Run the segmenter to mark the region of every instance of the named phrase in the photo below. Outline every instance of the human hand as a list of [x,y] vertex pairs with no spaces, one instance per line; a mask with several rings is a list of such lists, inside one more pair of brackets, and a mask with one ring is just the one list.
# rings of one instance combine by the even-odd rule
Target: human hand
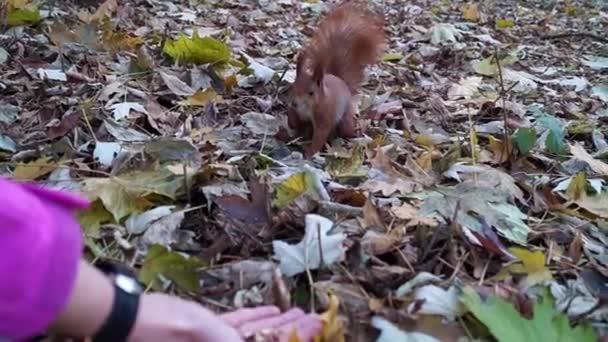
[[178,297],[157,293],[142,295],[138,315],[133,330],[129,338],[129,342],[163,342],[167,341],[184,342],[222,341],[231,342],[244,342],[239,332],[224,319],[197,303],[185,300]]
[[129,338],[130,342],[179,341],[212,341],[241,342],[246,338],[258,333],[275,338],[282,342],[286,342],[295,328],[301,341],[310,342],[320,332],[322,324],[318,314],[306,314],[299,308],[292,309],[283,313],[275,306],[266,306],[241,309],[228,313],[218,315],[196,303],[176,297],[158,293],[146,294],[141,297],[140,307],[133,331]]
[[263,307],[241,309],[220,315],[223,320],[238,330],[242,337],[246,338],[258,333],[266,336],[273,340],[278,339],[279,342],[287,342],[294,328],[301,341],[308,342],[313,341],[314,337],[319,333],[322,327],[322,323],[320,317],[314,313],[307,314],[298,308],[291,309],[283,313],[275,306],[261,306]]

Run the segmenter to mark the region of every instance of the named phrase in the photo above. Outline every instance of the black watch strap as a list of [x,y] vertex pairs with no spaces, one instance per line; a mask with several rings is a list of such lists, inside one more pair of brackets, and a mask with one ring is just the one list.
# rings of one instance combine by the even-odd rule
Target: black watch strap
[[[99,330],[92,338],[92,342],[126,342],[136,321],[139,305],[139,301],[140,297],[139,293],[129,293],[119,286],[114,282],[115,293],[111,312],[102,326]],[[119,266],[105,263],[101,263],[96,266],[101,270],[110,275],[114,275],[114,277],[126,276],[130,276],[129,272],[125,269]]]

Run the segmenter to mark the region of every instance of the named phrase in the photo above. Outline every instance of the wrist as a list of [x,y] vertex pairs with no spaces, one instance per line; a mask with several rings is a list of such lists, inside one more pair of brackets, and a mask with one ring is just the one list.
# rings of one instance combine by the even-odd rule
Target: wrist
[[92,342],[120,342],[127,341],[133,330],[138,316],[140,305],[140,297],[143,292],[143,288],[137,280],[132,272],[125,267],[105,262],[101,262],[96,266],[107,275],[112,282],[114,293],[111,310],[101,326],[92,337]]
[[102,325],[111,310],[114,296],[114,288],[109,278],[105,276],[102,272],[96,269],[84,260],[80,260],[75,285],[66,307],[52,325],[51,330],[56,333],[72,337],[83,337],[92,336]]

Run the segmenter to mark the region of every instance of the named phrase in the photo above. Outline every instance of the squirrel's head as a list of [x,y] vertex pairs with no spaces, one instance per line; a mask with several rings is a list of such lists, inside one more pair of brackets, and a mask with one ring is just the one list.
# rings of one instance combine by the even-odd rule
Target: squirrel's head
[[304,53],[300,53],[297,60],[296,75],[296,79],[291,88],[292,94],[293,104],[297,112],[304,116],[312,117],[315,104],[319,103],[320,98],[323,94],[323,67],[321,63],[316,63],[313,70],[311,64],[311,59]]

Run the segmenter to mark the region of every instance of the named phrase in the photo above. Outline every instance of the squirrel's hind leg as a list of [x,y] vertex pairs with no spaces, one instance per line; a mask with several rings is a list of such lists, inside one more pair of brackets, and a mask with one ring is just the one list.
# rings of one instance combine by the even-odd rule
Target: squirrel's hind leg
[[332,129],[331,125],[324,125],[320,124],[318,125],[314,125],[313,130],[313,135],[311,144],[304,154],[305,158],[308,159],[312,158],[312,156],[323,149],[324,145],[326,144]]
[[353,138],[357,137],[356,126],[356,115],[354,110],[355,109],[351,107],[343,116],[337,127],[339,135],[344,138]]

